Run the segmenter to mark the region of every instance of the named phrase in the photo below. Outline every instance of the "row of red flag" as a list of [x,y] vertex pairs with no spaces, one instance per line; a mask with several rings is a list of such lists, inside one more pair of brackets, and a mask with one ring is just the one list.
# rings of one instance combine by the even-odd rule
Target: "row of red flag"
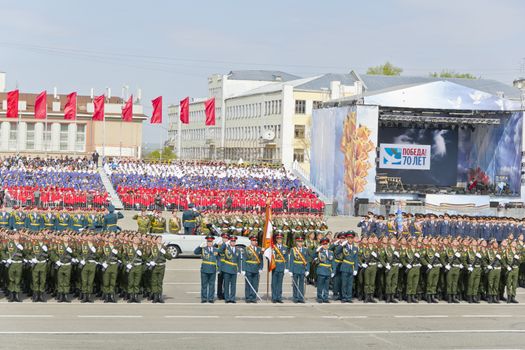
[[[211,98],[205,101],[205,116],[206,114],[205,125],[208,126],[215,126],[215,98]],[[189,96],[180,101],[179,107],[180,121],[184,124],[189,124],[189,103],[190,105]]]
[[[19,118],[19,113],[18,105],[19,99],[19,90],[15,90],[7,93],[7,105],[6,118]],[[44,91],[35,98],[35,104],[34,115],[36,119],[47,119],[47,92]],[[69,120],[76,120],[77,114],[77,92],[67,95],[67,100],[64,109],[64,119]],[[105,95],[95,97],[93,100],[94,110],[91,120],[98,121],[103,121],[104,117]],[[162,95],[152,100],[153,112],[150,120],[151,124],[162,124]],[[122,108],[122,120],[127,122],[132,121],[133,111],[133,96],[131,95]]]

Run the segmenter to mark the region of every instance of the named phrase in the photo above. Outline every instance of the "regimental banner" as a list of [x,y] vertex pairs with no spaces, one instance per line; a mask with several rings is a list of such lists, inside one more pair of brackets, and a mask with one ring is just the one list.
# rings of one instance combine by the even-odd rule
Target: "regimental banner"
[[431,152],[431,145],[400,144],[388,144],[382,143],[380,146],[380,155],[379,168],[390,169],[428,170],[430,170]]

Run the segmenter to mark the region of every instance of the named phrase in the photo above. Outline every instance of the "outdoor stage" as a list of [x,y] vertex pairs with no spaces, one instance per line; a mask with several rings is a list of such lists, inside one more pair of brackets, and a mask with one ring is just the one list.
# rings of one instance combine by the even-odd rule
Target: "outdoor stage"
[[311,170],[310,180],[324,195],[337,201],[340,215],[353,213],[356,199],[370,203],[380,203],[386,200],[418,200],[432,207],[448,208],[457,212],[461,207],[488,208],[493,203],[523,202],[522,193],[523,114],[521,104],[446,81],[441,81],[417,86],[339,101],[319,110],[313,110],[313,129],[318,131],[312,141]]

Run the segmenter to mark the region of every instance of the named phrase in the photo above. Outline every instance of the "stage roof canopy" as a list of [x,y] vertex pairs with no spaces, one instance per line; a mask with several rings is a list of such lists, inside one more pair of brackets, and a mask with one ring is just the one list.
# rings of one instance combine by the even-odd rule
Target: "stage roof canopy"
[[362,94],[328,102],[322,105],[326,107],[340,106],[352,104],[377,105],[387,107],[426,109],[502,111],[515,111],[522,110],[521,102],[508,99],[453,82],[446,80],[432,82],[395,86],[386,89],[366,92]]

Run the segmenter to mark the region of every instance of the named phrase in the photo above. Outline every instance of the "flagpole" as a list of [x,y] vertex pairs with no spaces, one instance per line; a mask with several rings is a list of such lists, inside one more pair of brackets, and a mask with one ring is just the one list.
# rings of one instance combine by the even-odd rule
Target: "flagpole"
[[[19,111],[17,110],[17,136],[16,143],[17,155],[19,155],[19,140],[21,139],[20,130],[20,120],[21,116]],[[18,107],[16,108],[18,109]],[[17,102],[18,104],[18,101]]]
[[[44,130],[44,143],[43,141],[44,151],[45,157],[47,157],[47,154],[48,148],[46,143],[47,139],[46,135],[48,131],[47,132],[48,120],[48,115],[46,111],[45,127]],[[46,106],[47,109],[47,104]],[[47,103],[47,101],[45,102]]]
[[78,130],[77,117],[76,113],[78,105],[78,100],[79,99],[75,98],[75,117],[74,121],[75,129],[75,134],[73,148],[74,146],[74,154],[76,158],[76,146]]
[[179,113],[178,128],[178,132],[177,151],[177,155],[178,159],[182,159],[181,149],[182,147],[182,123],[180,119],[180,105],[179,108]]
[[[104,110],[103,117],[103,162],[105,161],[106,151],[106,121],[105,112]],[[105,100],[105,97],[104,98]]]

